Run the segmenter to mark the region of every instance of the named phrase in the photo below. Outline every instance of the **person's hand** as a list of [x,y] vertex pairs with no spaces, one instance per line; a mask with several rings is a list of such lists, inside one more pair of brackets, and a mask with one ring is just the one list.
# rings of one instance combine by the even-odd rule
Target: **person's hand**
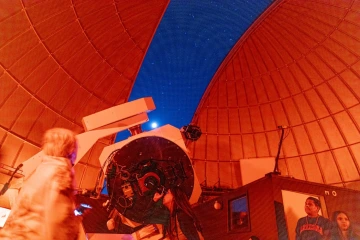
[[153,201],[156,202],[164,196],[164,192],[160,193],[156,192],[153,197]]
[[164,197],[163,198],[163,205],[167,207],[171,212],[172,210],[172,205],[174,200],[174,196],[171,192],[169,188],[168,190]]

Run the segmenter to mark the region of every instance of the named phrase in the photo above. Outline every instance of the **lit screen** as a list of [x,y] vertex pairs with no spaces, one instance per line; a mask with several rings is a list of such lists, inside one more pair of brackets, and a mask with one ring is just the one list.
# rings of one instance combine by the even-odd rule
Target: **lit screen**
[[0,227],[3,227],[11,211],[12,210],[0,207]]

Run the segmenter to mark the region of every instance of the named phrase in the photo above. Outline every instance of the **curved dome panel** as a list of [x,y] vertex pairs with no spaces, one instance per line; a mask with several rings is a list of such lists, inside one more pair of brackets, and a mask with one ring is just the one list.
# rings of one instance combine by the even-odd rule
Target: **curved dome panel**
[[239,41],[217,71],[206,91],[192,121],[201,128],[203,135],[198,141],[190,144],[199,180],[209,186],[237,187],[242,186],[239,159],[276,157],[280,136],[279,126],[286,126],[285,137],[280,154],[279,167],[282,175],[288,175],[309,181],[360,189],[359,173],[360,169],[360,107],[359,103],[360,95],[360,24],[360,1],[276,1],[256,22]]
[[[127,101],[139,69],[152,38],[169,2],[168,0],[139,2],[104,0],[100,1],[88,0],[69,1],[65,0],[40,0],[22,1],[7,1],[2,4],[0,12],[0,129],[1,161],[6,165],[15,166],[35,154],[39,149],[42,133],[52,127],[66,127],[78,133],[84,131],[80,120],[85,116]],[[92,150],[98,152],[103,146],[113,141],[110,137]],[[98,167],[99,163],[89,161],[84,164]],[[94,153],[89,153],[86,157],[92,157]]]

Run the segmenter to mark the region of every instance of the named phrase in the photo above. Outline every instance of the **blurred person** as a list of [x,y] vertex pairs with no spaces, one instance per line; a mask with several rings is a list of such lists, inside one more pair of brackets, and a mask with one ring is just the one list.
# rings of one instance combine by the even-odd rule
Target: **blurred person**
[[297,225],[295,230],[296,234],[296,240],[318,240],[323,239],[328,232],[331,226],[331,222],[327,219],[320,215],[318,213],[321,207],[319,199],[312,197],[308,197],[305,202],[305,206],[304,208],[307,216],[303,217],[298,220]]
[[334,225],[330,232],[329,237],[325,238],[328,240],[360,240],[360,236],[356,234],[353,230],[352,225],[350,221],[349,216],[346,212],[342,211],[335,211],[332,216],[332,220],[334,223]]
[[72,167],[76,158],[77,148],[77,144],[75,136],[73,132],[69,130],[61,128],[54,128],[47,131],[43,137],[42,149],[43,153],[41,162],[33,172],[29,174],[21,189],[7,221],[4,227],[0,232],[0,239],[13,240],[70,240],[77,239],[80,228],[81,218],[75,216],[74,212],[75,208],[74,195],[74,174]]
[[161,199],[164,206],[168,209],[170,214],[167,222],[163,226],[163,238],[167,237],[171,240],[180,239],[179,236],[180,236],[179,231],[181,231],[186,238],[184,239],[194,240],[198,240],[203,239],[202,234],[202,229],[200,223],[195,215],[193,211],[186,195],[182,189],[178,186],[174,186],[167,190],[166,193],[158,194],[160,193],[155,193],[154,198],[155,202]]

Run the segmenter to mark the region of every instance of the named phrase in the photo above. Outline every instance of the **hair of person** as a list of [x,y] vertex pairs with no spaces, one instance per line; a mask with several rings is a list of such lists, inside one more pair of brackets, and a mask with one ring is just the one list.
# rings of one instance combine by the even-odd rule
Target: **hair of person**
[[317,207],[321,208],[320,200],[314,197],[308,197],[307,200],[312,200]]
[[[180,209],[186,214],[192,218],[195,226],[198,231],[202,233],[202,229],[200,223],[197,218],[193,211],[193,210],[185,193],[181,188],[177,186],[174,186],[170,188],[170,192],[173,194],[174,198],[174,207],[173,211],[178,211],[175,209]],[[169,233],[169,235],[170,239],[174,239],[174,235],[173,237],[171,231],[172,227],[171,225],[171,221],[170,219],[168,226],[164,226],[167,233]],[[170,213],[170,218],[176,216],[172,213]]]
[[177,206],[178,207],[188,215],[194,219],[194,222],[198,220],[197,219],[189,202],[188,198],[185,193],[180,187],[176,186],[171,188],[170,189],[170,190],[174,196],[174,200]]
[[76,141],[75,134],[70,130],[63,128],[53,128],[46,131],[43,137],[42,144],[42,149],[45,154],[50,156],[61,157],[69,158],[71,154],[75,151],[76,151]]

